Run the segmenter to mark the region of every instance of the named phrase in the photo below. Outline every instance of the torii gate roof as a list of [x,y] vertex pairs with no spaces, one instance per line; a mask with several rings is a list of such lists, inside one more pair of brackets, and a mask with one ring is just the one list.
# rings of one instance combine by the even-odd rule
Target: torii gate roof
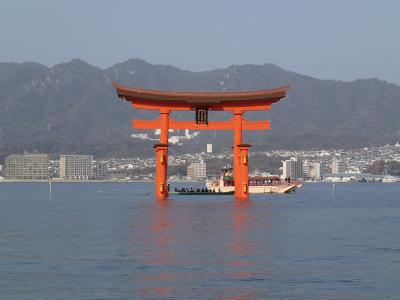
[[150,101],[177,102],[192,104],[198,103],[205,104],[217,104],[223,102],[235,102],[267,100],[270,104],[278,101],[285,96],[290,86],[288,85],[272,89],[259,90],[255,91],[235,92],[199,92],[165,91],[132,87],[127,87],[114,82],[112,84],[117,91],[119,97],[129,101],[133,101],[137,100],[142,101]]

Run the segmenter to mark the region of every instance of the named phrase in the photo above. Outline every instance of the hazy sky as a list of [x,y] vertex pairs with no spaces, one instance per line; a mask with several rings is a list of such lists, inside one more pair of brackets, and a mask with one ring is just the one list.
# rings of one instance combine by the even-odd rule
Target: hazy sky
[[274,63],[286,69],[320,78],[329,78],[345,80],[375,77],[400,84],[400,1],[396,0],[281,0],[271,1],[241,0],[158,0],[129,1],[39,0],[0,0],[0,62],[36,61],[49,66],[76,58],[80,58],[100,67],[105,68],[133,57],[141,58],[155,64],[171,64],[184,69],[196,71],[247,63],[255,64]]

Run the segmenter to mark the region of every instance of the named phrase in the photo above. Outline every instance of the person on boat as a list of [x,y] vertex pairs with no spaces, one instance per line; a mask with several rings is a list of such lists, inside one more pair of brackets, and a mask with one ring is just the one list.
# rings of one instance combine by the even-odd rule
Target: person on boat
[[222,192],[220,188],[218,189],[218,193],[221,193]]

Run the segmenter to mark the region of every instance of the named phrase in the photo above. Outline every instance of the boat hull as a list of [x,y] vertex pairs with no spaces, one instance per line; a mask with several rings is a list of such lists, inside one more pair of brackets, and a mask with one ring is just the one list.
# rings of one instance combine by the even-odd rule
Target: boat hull
[[[298,185],[294,184],[283,184],[279,185],[275,185],[255,186],[249,186],[249,193],[252,194],[264,194],[279,193],[277,194],[289,193],[294,192],[298,187]],[[223,192],[230,192],[234,193],[235,186],[223,186],[221,187],[216,187],[216,189],[219,189]],[[212,188],[214,187],[210,187],[208,188]]]

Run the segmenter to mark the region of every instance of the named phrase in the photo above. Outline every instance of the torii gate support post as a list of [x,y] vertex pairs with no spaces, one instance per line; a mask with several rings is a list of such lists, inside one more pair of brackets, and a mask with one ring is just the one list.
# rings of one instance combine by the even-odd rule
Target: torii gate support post
[[168,160],[168,140],[169,122],[169,118],[170,110],[160,110],[160,143],[155,145],[156,153],[156,198],[159,200],[166,200],[168,197],[167,172]]
[[235,193],[237,189],[238,190],[239,190],[238,196],[235,195],[238,200],[248,200],[249,196],[249,181],[248,168],[249,170],[248,162],[249,164],[248,152],[251,145],[247,144],[240,144],[236,146],[239,148],[239,166],[240,178],[241,182],[238,184],[235,183]]
[[235,190],[234,194],[235,198],[240,199],[242,198],[241,188],[241,177],[242,173],[240,169],[240,151],[239,147],[242,143],[242,123],[243,111],[233,111],[234,119],[233,118],[234,126],[234,132],[233,155],[233,167]]
[[167,159],[168,155],[167,150],[168,150],[168,146],[169,145],[160,143],[161,144],[157,144],[153,147],[156,149],[156,188],[155,192],[157,200],[165,200],[168,198],[167,175]]

